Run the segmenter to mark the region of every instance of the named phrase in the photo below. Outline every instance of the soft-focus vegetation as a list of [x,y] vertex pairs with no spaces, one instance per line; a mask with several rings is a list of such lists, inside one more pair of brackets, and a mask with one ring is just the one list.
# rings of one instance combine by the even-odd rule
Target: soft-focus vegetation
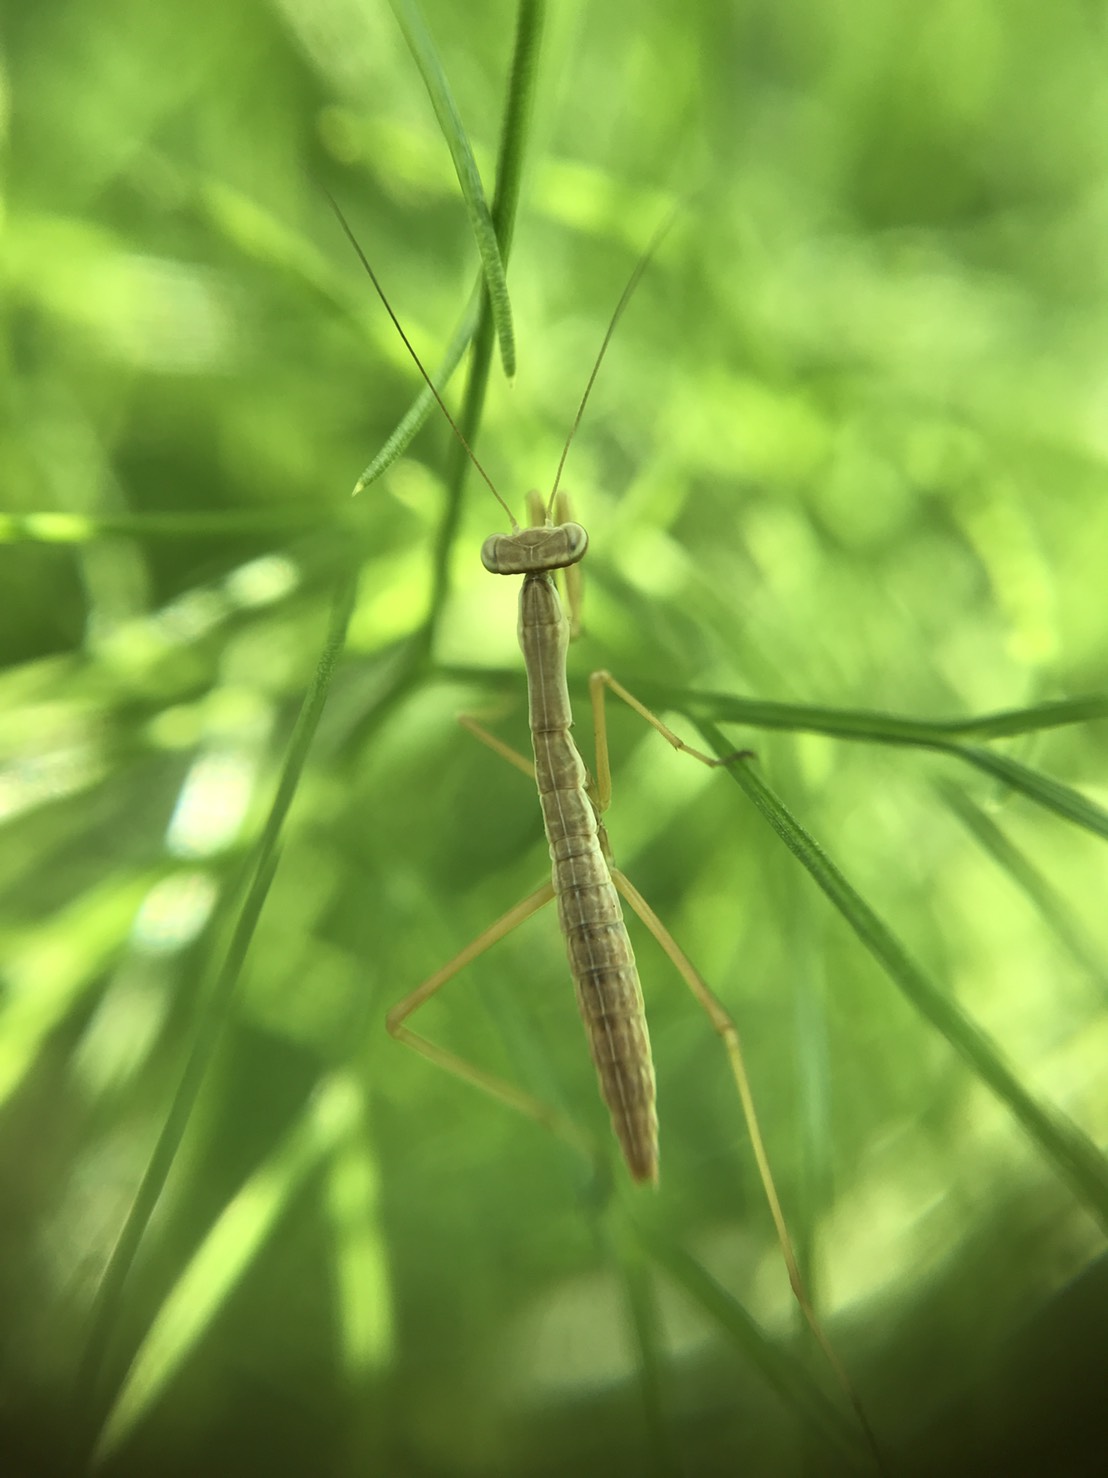
[[[1108,941],[1104,741],[1108,704],[1108,25],[1089,5],[723,4],[535,5],[283,0],[210,6],[57,3],[7,6],[0,94],[4,179],[0,707],[0,1441],[10,1472],[156,1474],[510,1475],[872,1471],[849,1408],[797,1319],[720,1043],[648,935],[636,933],[657,1059],[664,1168],[658,1193],[634,1191],[613,1158],[550,910],[473,965],[423,1015],[428,1034],[560,1108],[597,1138],[595,1163],[389,1042],[384,1012],[545,876],[545,848],[532,786],[455,726],[464,709],[526,743],[512,584],[485,575],[477,551],[502,518],[438,417],[352,502],[350,489],[402,420],[421,382],[326,200],[334,195],[428,366],[473,332],[479,265],[506,255],[517,374],[506,383],[507,300],[445,393],[479,428],[477,452],[510,505],[549,482],[607,321],[637,258],[674,205],[678,215],[617,331],[566,470],[590,539],[585,636],[570,656],[574,680],[607,666],[700,744],[757,750],[741,782],[686,761],[627,712],[611,712],[617,857],[739,1020],[770,1155],[818,1304],[894,1472],[1091,1472],[1102,1415],[1108,1209]],[[491,211],[482,217],[464,148],[470,147]]]

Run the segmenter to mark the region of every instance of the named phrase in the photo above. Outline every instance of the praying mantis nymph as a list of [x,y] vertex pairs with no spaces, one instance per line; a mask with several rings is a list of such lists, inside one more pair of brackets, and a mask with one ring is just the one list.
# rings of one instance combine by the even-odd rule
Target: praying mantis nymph
[[470,459],[509,519],[511,532],[486,539],[480,556],[489,573],[523,577],[519,603],[518,633],[527,676],[533,762],[516,753],[472,719],[461,720],[470,732],[532,776],[537,784],[551,860],[551,879],[508,913],[456,957],[390,1010],[386,1022],[391,1035],[440,1065],[544,1122],[555,1122],[555,1115],[509,1084],[492,1078],[409,1029],[405,1021],[469,962],[554,898],[601,1092],[629,1172],[635,1181],[655,1183],[658,1178],[658,1135],[654,1071],[640,980],[620,904],[620,894],[654,934],[722,1034],[744,1083],[737,1033],[729,1017],[640,894],[614,865],[602,817],[610,802],[611,784],[603,703],[606,689],[623,699],[678,749],[713,767],[749,756],[746,750],[722,761],[690,747],[604,670],[590,677],[598,772],[594,782],[575,745],[565,659],[572,629],[558,594],[553,574],[576,567],[588,549],[588,536],[582,525],[569,520],[559,486],[566,458],[614,330],[668,222],[637,264],[611,318],[563,450],[549,500],[529,495],[530,527],[521,527],[460,431],[400,325],[366,257],[336,206],[340,221],[419,370]]
[[636,1183],[658,1182],[658,1130],[653,1062],[638,970],[620,904],[621,897],[661,945],[724,1042],[761,1179],[796,1300],[854,1407],[872,1450],[876,1452],[864,1413],[806,1293],[768,1162],[734,1022],[641,894],[614,864],[603,819],[612,795],[604,703],[608,691],[626,703],[678,750],[713,768],[752,759],[745,749],[721,760],[687,744],[607,671],[592,672],[589,683],[596,747],[596,779],[589,773],[574,743],[565,658],[572,630],[555,586],[555,571],[573,571],[589,548],[585,528],[571,520],[559,488],[565,461],[614,330],[668,222],[637,264],[612,315],[563,450],[549,499],[529,495],[530,526],[520,526],[456,425],[395,315],[369,263],[336,204],[337,216],[417,367],[469,457],[509,519],[510,531],[486,539],[480,555],[489,573],[523,577],[519,603],[518,635],[526,670],[533,760],[526,759],[470,717],[460,720],[466,729],[536,781],[551,861],[551,879],[526,897],[390,1010],[386,1022],[390,1034],[436,1064],[573,1141],[581,1137],[562,1116],[507,1081],[494,1076],[410,1029],[409,1018],[467,965],[552,900],[557,900],[559,922],[599,1083],[629,1173]]

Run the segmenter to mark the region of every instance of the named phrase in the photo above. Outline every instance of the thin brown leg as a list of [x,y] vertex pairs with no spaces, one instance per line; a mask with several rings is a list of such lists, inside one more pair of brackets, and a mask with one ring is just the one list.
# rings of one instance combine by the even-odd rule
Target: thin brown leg
[[552,884],[546,884],[511,909],[389,1011],[385,1022],[390,1035],[438,1066],[509,1107],[538,1122],[591,1157],[592,1148],[585,1134],[566,1117],[507,1081],[482,1069],[410,1029],[405,1022],[447,983],[475,959],[551,901],[554,895]]
[[533,762],[505,742],[470,715],[460,714],[457,720],[460,726],[478,740],[534,781],[535,775]]
[[707,755],[688,744],[606,670],[600,670],[592,673],[589,680],[596,748],[596,799],[600,812],[607,810],[611,799],[611,775],[608,754],[605,703],[605,692],[610,691],[635,711],[675,748],[711,768],[726,766],[739,759],[753,758],[753,751],[740,750],[725,758]]

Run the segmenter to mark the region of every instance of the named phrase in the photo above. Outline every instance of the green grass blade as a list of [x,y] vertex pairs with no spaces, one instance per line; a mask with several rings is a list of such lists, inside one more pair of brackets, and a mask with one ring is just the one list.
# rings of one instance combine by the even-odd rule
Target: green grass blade
[[935,747],[962,737],[999,738],[1108,718],[1108,694],[1093,694],[1057,702],[969,718],[938,720],[907,718],[874,710],[834,709],[816,706],[766,702],[715,693],[680,693],[651,681],[635,682],[633,690],[650,703],[679,709],[695,719],[702,717],[764,728],[823,733],[830,736],[879,742]]
[[609,1262],[620,1282],[638,1368],[638,1381],[645,1431],[651,1459],[651,1472],[658,1478],[675,1478],[684,1471],[674,1447],[665,1407],[665,1362],[658,1311],[649,1262],[641,1243],[622,1216],[613,1216],[610,1211],[600,1222],[599,1231]]
[[395,1333],[386,1230],[382,1222],[379,1169],[365,1123],[364,1080],[361,1074],[353,1082],[359,1112],[329,1158],[325,1193],[329,1227],[334,1248],[335,1310],[341,1368],[350,1385],[386,1368],[394,1351]]
[[977,746],[959,743],[954,736],[967,733],[994,738],[1079,723],[1108,716],[1108,696],[1096,695],[970,719],[928,721],[863,710],[843,710],[758,702],[721,694],[681,693],[650,682],[634,683],[632,689],[650,705],[684,712],[696,723],[707,718],[761,727],[822,733],[833,737],[926,748],[943,752],[985,771],[1039,805],[1101,837],[1108,838],[1108,812],[1076,791],[1009,757]]
[[798,1211],[792,1225],[798,1261],[812,1305],[818,1308],[820,1301],[820,1271],[816,1243],[825,1213],[833,1202],[834,1156],[832,1137],[832,1091],[826,987],[822,962],[812,946],[806,930],[801,935],[802,958],[794,972],[792,1027],[797,1065],[796,1087],[801,1163],[796,1196]]
[[[428,418],[437,408],[437,402],[430,388],[425,384],[397,426],[357,480],[352,495],[356,497],[376,480],[405,453],[409,445]],[[432,383],[441,395],[474,337],[480,321],[480,293],[475,291],[456,328],[438,367],[431,374]]]
[[1009,737],[1030,732],[1088,722],[1108,717],[1108,695],[1089,694],[1013,710],[1008,710],[971,719],[948,721],[945,726],[951,734],[989,738]]
[[518,209],[524,160],[530,136],[538,61],[545,18],[545,0],[521,0],[517,13],[516,31],[498,154],[492,218],[502,259],[506,267],[510,253]]
[[471,147],[428,29],[414,0],[392,0],[392,8],[421,74],[441,129],[451,154],[480,256],[498,339],[504,373],[510,381],[515,376],[515,351],[510,302],[501,250]]
[[828,1398],[800,1364],[781,1352],[741,1305],[687,1252],[639,1224],[635,1231],[652,1262],[723,1331],[730,1343],[755,1367],[764,1381],[810,1430],[858,1459],[866,1456],[861,1435],[848,1416]]
[[[501,261],[506,270],[518,206],[523,164],[531,121],[535,74],[545,10],[542,0],[523,0],[518,13],[516,38],[496,174],[497,184],[491,215]],[[483,273],[437,369],[430,378],[441,395],[470,343],[476,338],[475,361],[483,365],[482,400],[487,374],[494,326],[489,314],[490,297]],[[361,474],[352,493],[356,496],[377,479],[402,455],[436,406],[434,394],[425,385],[386,443]],[[468,406],[461,419],[467,440],[476,435],[480,415],[467,414]]]
[[1064,898],[1018,846],[1014,844],[990,816],[956,786],[944,782],[935,787],[945,803],[999,867],[1009,874],[1014,884],[1022,890],[1075,960],[1095,981],[1104,1000],[1108,1001],[1108,972],[1093,943],[1087,936]]
[[[525,0],[518,12],[515,42],[502,125],[492,217],[504,264],[510,256],[532,110],[538,53],[545,8],[543,4]],[[446,600],[450,556],[459,526],[462,490],[469,465],[468,456],[460,444],[453,445],[447,472],[448,496],[433,555],[429,633],[432,640]],[[465,398],[459,418],[460,430],[471,448],[475,443],[480,425],[491,362],[493,331],[493,305],[487,290],[482,294],[480,317],[471,358]]]
[[[517,17],[517,29],[496,173],[497,185],[491,214],[502,263],[507,266],[517,212],[524,159],[530,131],[536,70],[545,10],[543,0],[522,0]],[[489,294],[482,276],[438,368],[431,376],[436,388],[441,394],[465,351],[476,336],[475,360],[485,365],[485,377],[481,380],[483,397],[494,325],[489,315]],[[425,385],[391,436],[358,479],[353,492],[358,495],[402,455],[437,404],[431,391]],[[475,416],[463,409],[462,422],[467,441],[476,433],[481,407]]]
[[325,1082],[300,1119],[236,1193],[181,1271],[139,1347],[109,1413],[94,1454],[94,1462],[100,1463],[115,1451],[153,1407],[187,1361],[272,1232],[286,1206],[304,1180],[356,1128],[360,1098],[359,1088],[339,1075]]
[[0,513],[0,543],[85,544],[101,539],[122,536],[143,539],[213,538],[222,539],[251,534],[275,534],[318,530],[321,525],[321,510],[317,507],[265,510],[223,510],[163,513],[113,513],[92,515],[55,511],[47,511],[23,514]]
[[[1087,1137],[1063,1115],[1040,1104],[1023,1086],[990,1038],[946,995],[929,980],[907,954],[902,945],[760,777],[755,764],[739,763],[730,766],[727,771],[806,869],[921,1016],[935,1026],[975,1073],[1018,1119],[1046,1159],[1067,1182],[1083,1204],[1108,1228],[1108,1163]],[[732,743],[711,723],[703,722],[699,728],[716,754],[723,757],[735,752]]]
[[[645,675],[628,674],[620,679],[651,708],[682,712],[696,723],[703,719],[774,730],[818,733],[837,738],[930,748],[949,747],[961,737],[1000,738],[1081,724],[1108,718],[1108,694],[1091,694],[1022,709],[949,720],[932,720],[905,717],[880,711],[770,702],[716,692],[681,689]],[[445,678],[507,684],[514,677],[511,668],[476,668],[455,664],[437,669]],[[587,697],[586,685],[579,683],[575,690],[582,699]]]
[[356,593],[356,575],[352,569],[343,572],[335,591],[329,628],[313,682],[305,698],[292,735],[273,802],[255,851],[251,878],[227,953],[195,1029],[194,1037],[170,1108],[125,1222],[104,1273],[93,1308],[88,1339],[79,1367],[77,1386],[78,1408],[85,1418],[77,1423],[76,1442],[81,1443],[94,1430],[99,1417],[99,1400],[104,1360],[119,1320],[125,1283],[182,1141],[208,1067],[230,1012],[235,989],[277,866],[279,836],[300,781],[337,660],[342,651]]
[[33,928],[0,930],[0,948],[4,961],[4,988],[0,998],[0,1109],[7,1105],[32,1071],[44,1048],[96,979],[123,948],[139,907],[157,878],[151,871],[108,877],[99,886],[59,911],[48,921],[38,921]]
[[1101,837],[1108,838],[1108,813],[1073,789],[1010,758],[974,746],[950,745],[940,747],[998,779],[1041,806]]

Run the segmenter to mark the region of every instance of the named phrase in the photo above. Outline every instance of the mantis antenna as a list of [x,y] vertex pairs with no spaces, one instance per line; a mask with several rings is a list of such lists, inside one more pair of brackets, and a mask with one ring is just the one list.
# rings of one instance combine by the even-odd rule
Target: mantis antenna
[[[658,228],[629,277],[607,327],[559,459],[550,496],[545,506],[545,519],[550,522],[567,457],[583,416],[602,363],[617,326],[647,267],[676,219],[676,206]],[[520,529],[517,521],[454,419],[396,315],[370,263],[338,203],[330,192],[324,191],[343,231],[372,283],[403,343],[462,447],[495,498],[509,518],[513,533]]]
[[617,325],[650,262],[664,238],[673,225],[677,212],[675,207],[659,227],[639,260],[626,284],[608,325],[560,457],[551,493],[546,506],[546,519],[550,521],[567,456],[579,426],[603,360]]
[[335,198],[325,191],[330,204],[342,228],[370,279],[402,341],[460,443],[478,472],[509,518],[513,532],[518,530],[519,526],[508,505],[498,491],[451,414],[396,315],[371,265]]

